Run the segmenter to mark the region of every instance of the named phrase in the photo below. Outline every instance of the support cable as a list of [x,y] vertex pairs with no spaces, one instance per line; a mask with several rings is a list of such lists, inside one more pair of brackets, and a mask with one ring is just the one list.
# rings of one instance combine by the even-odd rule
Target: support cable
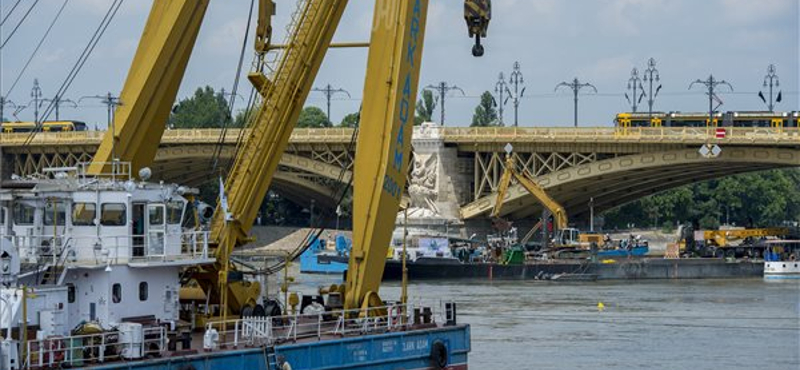
[[[235,77],[230,97],[229,106],[229,120],[222,123],[222,129],[214,149],[212,156],[212,161],[211,174],[213,175],[218,166],[223,146],[227,135],[227,131],[229,127],[233,122],[234,118],[233,113],[243,64],[243,60],[245,55],[247,42],[249,35],[255,0],[251,0],[244,38],[243,39]],[[248,106],[247,108],[249,113],[250,106]],[[249,115],[245,112],[245,116]]]
[[114,0],[107,11],[98,27],[95,31],[91,38],[55,95],[53,100],[47,107],[40,122],[36,122],[36,128],[30,132],[23,145],[27,147],[31,143],[35,136],[41,129],[41,122],[46,121],[49,116],[55,109],[55,103],[62,98],[88,59],[118,11],[124,0]]
[[59,18],[68,2],[68,0],[64,0],[64,2],[54,18],[51,22],[46,31],[42,37],[34,50],[19,73],[9,89],[4,96],[9,96],[12,92],[19,81],[24,74],[27,69],[48,36],[53,27]]
[[22,24],[37,4],[38,4],[39,0],[35,0],[28,10],[22,17],[7,37],[0,46],[0,49],[4,48],[7,42],[11,39]]

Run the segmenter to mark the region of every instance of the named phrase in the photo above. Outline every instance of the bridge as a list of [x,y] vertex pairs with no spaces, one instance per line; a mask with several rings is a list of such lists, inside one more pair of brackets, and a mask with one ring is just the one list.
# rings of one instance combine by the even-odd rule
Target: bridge
[[[445,218],[468,220],[485,218],[494,204],[494,193],[503,169],[504,145],[513,144],[517,165],[531,174],[556,199],[562,202],[573,219],[588,214],[590,199],[598,212],[654,193],[694,182],[760,170],[800,166],[800,128],[751,128],[729,127],[719,132],[713,128],[506,128],[445,128],[430,126],[414,129],[415,162],[410,171],[410,185],[416,185],[434,213]],[[314,198],[320,206],[334,207],[331,190],[348,181],[351,175],[355,145],[353,130],[344,128],[295,129],[274,181],[274,190],[302,204]],[[156,178],[170,182],[198,185],[215,176],[210,170],[215,152],[219,152],[220,163],[225,167],[234,155],[236,143],[242,132],[229,129],[224,139],[217,129],[165,130],[153,169]],[[1,172],[6,179],[12,174],[25,176],[40,172],[45,167],[71,166],[91,159],[104,132],[87,131],[62,133],[39,133],[28,146],[23,145],[28,133],[0,134]],[[513,219],[538,215],[542,208],[519,186],[511,186],[503,215]],[[718,145],[722,150],[717,157],[705,157],[697,150],[705,144]]]

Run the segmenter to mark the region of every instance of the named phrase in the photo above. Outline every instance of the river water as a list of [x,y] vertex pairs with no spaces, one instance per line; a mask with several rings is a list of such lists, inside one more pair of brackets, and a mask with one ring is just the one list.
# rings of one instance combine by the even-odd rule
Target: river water
[[[683,370],[725,369],[800,370],[800,282],[766,282],[758,278],[728,280],[636,281],[565,283],[537,281],[443,281],[410,283],[409,297],[430,301],[453,300],[458,303],[458,322],[471,324],[472,342],[469,364],[470,369],[570,369],[648,369]],[[298,274],[295,289],[312,293],[318,285],[328,285],[334,281],[333,277]],[[384,299],[400,297],[399,283],[386,283],[380,291]],[[601,301],[605,308],[597,308]]]

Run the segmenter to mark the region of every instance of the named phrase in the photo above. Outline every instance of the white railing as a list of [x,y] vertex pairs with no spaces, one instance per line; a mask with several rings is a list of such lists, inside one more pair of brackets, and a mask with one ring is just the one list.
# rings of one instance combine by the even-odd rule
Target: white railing
[[429,306],[403,305],[398,304],[378,308],[332,311],[309,314],[300,314],[275,317],[249,317],[232,320],[211,322],[206,325],[206,333],[212,332],[217,339],[208,350],[221,347],[258,346],[289,342],[295,342],[299,339],[321,340],[326,338],[370,334],[407,330],[413,326],[426,324],[433,325],[443,318],[437,315]]
[[88,363],[101,363],[126,359],[144,358],[150,355],[157,355],[166,349],[167,340],[166,327],[152,327],[150,328],[143,328],[141,342],[137,343],[122,342],[121,332],[112,332],[64,337],[54,337],[28,341],[25,345],[26,352],[22,368],[34,369],[60,367],[64,365],[71,367],[81,367]]
[[[190,231],[181,233],[179,246],[166,245],[162,254],[148,254],[147,235],[93,236],[83,236],[65,235],[61,236],[43,235],[39,236],[17,235],[0,235],[0,238],[8,238],[22,251],[21,256],[24,263],[43,263],[62,264],[66,266],[116,264],[130,262],[164,262],[191,259],[208,259],[209,231]],[[138,245],[133,245],[133,237],[140,237],[146,244]],[[42,246],[42,241],[47,241],[49,246]],[[141,251],[134,250],[141,247]]]

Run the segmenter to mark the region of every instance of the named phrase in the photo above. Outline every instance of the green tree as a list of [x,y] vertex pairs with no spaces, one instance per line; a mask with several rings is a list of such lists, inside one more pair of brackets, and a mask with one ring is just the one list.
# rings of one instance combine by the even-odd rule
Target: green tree
[[475,109],[471,125],[471,127],[480,127],[495,126],[498,118],[493,96],[489,91],[485,91],[481,96],[480,103]]
[[316,128],[331,127],[332,125],[328,119],[324,111],[318,107],[312,106],[308,106],[303,109],[300,114],[298,120],[296,127],[299,128]]
[[197,89],[193,96],[180,100],[171,113],[169,119],[169,127],[174,128],[220,128],[230,123],[231,121],[229,106],[223,94],[217,92],[210,86]]
[[429,90],[423,90],[421,99],[417,103],[416,108],[416,112],[414,125],[416,126],[420,125],[424,122],[431,122],[436,105],[436,100],[434,99],[433,92]]
[[340,127],[345,127],[354,128],[358,126],[359,120],[359,114],[360,113],[356,112],[355,113],[351,113],[346,115],[342,120],[340,124]]

